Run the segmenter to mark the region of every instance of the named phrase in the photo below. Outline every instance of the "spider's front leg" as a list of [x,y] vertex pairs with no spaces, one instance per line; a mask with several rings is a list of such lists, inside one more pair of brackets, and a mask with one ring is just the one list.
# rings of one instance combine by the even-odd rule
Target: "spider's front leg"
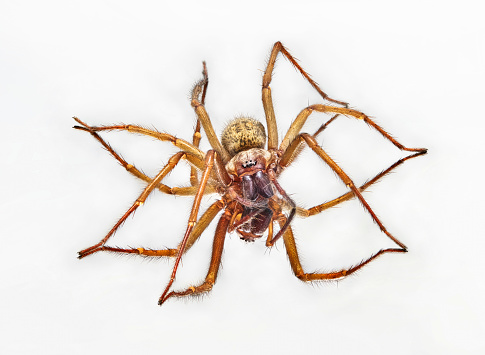
[[212,288],[215,283],[220,265],[226,233],[234,212],[233,208],[228,207],[224,212],[219,221],[216,230],[213,242],[212,255],[208,272],[204,281],[199,285],[190,287],[183,291],[172,291],[166,294],[163,294],[159,301],[159,305],[162,305],[169,297],[182,297],[190,295],[197,295],[211,291]]

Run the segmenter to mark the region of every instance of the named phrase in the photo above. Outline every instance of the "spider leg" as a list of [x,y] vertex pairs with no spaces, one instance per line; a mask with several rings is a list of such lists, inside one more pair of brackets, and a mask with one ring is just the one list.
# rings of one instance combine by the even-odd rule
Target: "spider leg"
[[[199,238],[203,232],[222,209],[224,206],[224,202],[220,200],[210,206],[199,219],[192,230],[185,246],[184,253],[186,253]],[[105,246],[103,245],[96,251],[105,251],[117,253],[134,254],[149,257],[176,257],[178,254],[180,249],[180,245],[175,249],[162,249],[158,250],[156,249],[134,248],[121,248]]]
[[229,224],[233,214],[233,208],[228,207],[219,220],[216,230],[213,242],[211,261],[209,267],[205,280],[200,284],[196,286],[192,286],[183,291],[172,291],[168,294],[164,293],[158,302],[161,306],[169,297],[181,297],[191,295],[196,295],[208,292],[211,290],[216,280],[221,261],[225,238]]
[[185,153],[179,152],[170,158],[168,162],[157,175],[144,190],[137,199],[134,203],[125,213],[119,220],[102,240],[98,243],[90,247],[79,252],[79,258],[82,258],[98,251],[116,231],[123,223],[137,208],[143,204],[150,193],[157,187],[160,182],[176,165]]
[[[93,137],[100,142],[103,147],[130,173],[136,177],[148,183],[150,183],[153,179],[143,173],[133,165],[128,163],[101,137],[95,132],[90,132]],[[193,182],[192,186],[186,187],[170,187],[160,182],[157,188],[162,192],[167,194],[183,196],[188,196],[195,195],[197,188],[197,180],[195,180],[195,185]],[[191,162],[192,160],[191,169],[197,170],[192,165],[196,160],[192,157],[186,158],[191,154],[187,153],[182,158]],[[210,186],[205,192],[210,193],[216,192]],[[192,181],[192,174],[191,172],[191,183]]]
[[215,150],[211,150],[206,154],[205,165],[201,178],[200,184],[198,188],[197,194],[195,196],[186,231],[182,241],[178,248],[179,250],[172,272],[170,279],[166,287],[159,300],[159,304],[162,304],[169,290],[175,279],[176,273],[182,256],[185,250],[189,237],[196,222],[200,205],[203,195],[214,165],[215,158],[217,156],[217,152]]
[[201,150],[185,140],[177,138],[172,135],[155,131],[136,125],[116,125],[110,126],[92,127],[83,122],[77,117],[72,118],[82,126],[74,126],[73,128],[86,131],[94,136],[94,133],[101,131],[120,130],[150,136],[161,141],[169,141],[183,152],[188,153],[187,160],[192,164],[201,169],[202,169],[205,155]]
[[[382,128],[374,122],[366,115],[359,111],[342,107],[338,107],[323,105],[311,105],[301,111],[291,125],[279,148],[283,152],[283,156],[297,137],[310,114],[315,111],[325,113],[331,113],[340,114],[360,119],[376,130],[400,150],[414,152],[426,152],[427,148],[408,148],[401,144]],[[287,161],[290,157],[286,156]]]
[[353,193],[359,200],[371,216],[373,220],[377,223],[381,230],[383,232],[392,240],[403,249],[405,250],[408,248],[396,238],[389,232],[387,230],[379,219],[368,204],[362,195],[360,191],[355,185],[348,175],[338,166],[318,144],[313,136],[304,133],[300,135],[300,136],[317,155],[336,173],[345,184],[345,185],[351,189]]
[[[327,273],[306,273],[301,265],[295,241],[291,227],[288,227],[283,237],[285,246],[291,267],[294,273],[300,280],[305,281],[333,280],[345,277],[355,272],[377,258],[385,253],[402,253],[407,250],[394,248],[382,249],[367,259],[362,261],[358,264],[349,268]],[[285,222],[283,219],[279,221],[281,228]]]
[[330,98],[328,95],[321,90],[316,82],[312,80],[310,76],[298,63],[295,59],[282,44],[281,42],[276,42],[273,46],[263,78],[262,99],[267,122],[268,134],[268,150],[273,149],[277,149],[278,145],[278,137],[277,128],[273,105],[272,101],[270,85],[275,63],[279,52],[281,52],[312,86],[325,100],[336,103],[345,107],[348,107],[347,103]]
[[[201,123],[199,118],[197,118],[196,125],[193,136],[193,140],[192,144],[197,148],[199,148],[201,137]],[[203,69],[202,73],[205,80],[203,87],[201,101],[202,105],[205,105],[205,99],[208,86],[209,83],[207,70],[205,61],[203,64]],[[192,186],[197,186],[198,182],[197,169],[193,166],[191,166],[190,177],[190,181]]]
[[[207,112],[204,105],[205,97],[205,93],[207,86],[208,81],[207,72],[205,65],[205,62],[203,62],[204,69],[203,72],[203,78],[198,82],[197,82],[192,91],[191,98],[191,104],[194,110],[197,115],[198,119],[202,125],[207,136],[208,141],[212,147],[220,156],[224,162],[229,161],[231,157],[227,151],[222,145],[219,140],[215,132]],[[199,101],[199,95],[200,97],[202,93],[202,97]]]
[[319,129],[312,135],[316,138],[321,132],[327,128],[329,124],[333,122],[340,116],[339,114],[335,114],[332,118],[325,123],[320,126]]
[[[297,214],[301,217],[308,217],[319,213],[325,210],[333,207],[343,202],[351,199],[355,197],[353,190],[332,200],[310,208],[306,209],[297,206]],[[390,167],[383,171],[378,174],[358,188],[360,192],[364,191],[366,189],[388,174],[394,169],[405,162],[405,161],[427,153],[423,151],[408,156],[401,159],[394,163]]]

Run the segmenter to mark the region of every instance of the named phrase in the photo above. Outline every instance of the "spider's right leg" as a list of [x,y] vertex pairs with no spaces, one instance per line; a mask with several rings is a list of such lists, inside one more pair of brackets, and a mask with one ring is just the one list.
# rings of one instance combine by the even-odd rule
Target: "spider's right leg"
[[[224,202],[220,200],[210,206],[197,222],[189,236],[183,252],[187,252],[191,247],[199,238],[203,232],[222,209],[224,206]],[[111,247],[102,245],[97,251],[106,251],[110,252],[140,255],[148,257],[176,257],[180,250],[180,245],[174,249],[164,249],[158,250],[141,248],[130,248],[128,249]]]
[[[204,106],[205,96],[208,81],[207,72],[205,66],[205,62],[203,62],[204,68],[203,75],[203,79],[196,83],[192,91],[191,98],[191,104],[199,120],[203,127],[208,140],[213,149],[217,152],[224,162],[228,162],[231,158],[228,152],[222,145],[220,141],[215,132],[208,114]],[[199,99],[202,93],[202,97],[199,101]]]
[[101,248],[123,223],[137,208],[143,204],[148,196],[158,185],[162,180],[176,165],[185,153],[180,151],[170,158],[167,164],[163,168],[144,190],[133,204],[100,242],[90,247],[79,252],[79,258],[82,258],[93,253],[101,250]]
[[[206,64],[207,63],[203,62],[203,72],[202,70],[203,78],[203,87],[202,91],[201,104],[205,106],[205,99],[209,81],[208,76]],[[201,123],[199,118],[197,118],[196,126],[194,131],[193,138],[193,146],[199,148],[201,137]],[[197,186],[198,182],[197,169],[193,166],[191,166],[190,177],[190,181],[192,186]]]
[[[83,127],[75,126],[75,128],[89,132],[127,171],[136,177],[148,183],[152,182],[152,178],[144,174],[133,165],[128,163],[106,142],[102,138],[95,130],[98,127],[91,127],[75,117],[74,119],[79,123],[83,125]],[[157,187],[160,191],[167,194],[187,196],[196,194],[196,183],[189,187],[174,187],[172,188],[160,182]],[[203,163],[196,156],[187,153],[182,157],[190,163],[196,178],[196,169],[192,166],[202,166]],[[206,193],[210,193],[214,192],[209,188]],[[197,131],[194,134],[194,141],[195,141]],[[191,182],[193,182],[192,177],[192,172],[191,175]]]
[[132,125],[119,125],[95,127],[90,126],[83,122],[78,117],[72,117],[75,120],[83,126],[74,126],[73,128],[86,131],[93,135],[97,139],[95,133],[100,131],[123,130],[128,132],[150,136],[161,141],[169,141],[183,152],[191,154],[194,158],[193,162],[198,168],[202,169],[204,165],[205,154],[199,149],[190,143],[182,139],[177,138],[174,136],[169,134],[151,130],[140,126]]
[[[407,251],[403,249],[394,248],[382,249],[367,259],[362,261],[358,264],[347,269],[326,273],[308,273],[304,271],[300,261],[295,241],[291,227],[288,228],[283,236],[285,246],[293,272],[300,280],[305,281],[332,280],[343,278],[355,272],[369,263],[384,253],[402,253]],[[280,219],[280,228],[284,225],[285,221]]]

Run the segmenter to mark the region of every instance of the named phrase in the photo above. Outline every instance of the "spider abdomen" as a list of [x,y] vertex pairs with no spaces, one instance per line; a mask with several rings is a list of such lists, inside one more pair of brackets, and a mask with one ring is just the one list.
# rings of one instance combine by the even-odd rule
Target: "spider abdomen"
[[266,141],[266,134],[265,129],[262,123],[252,118],[246,117],[238,117],[229,123],[222,133],[221,142],[224,148],[228,151],[231,156],[233,156],[242,151],[254,148],[264,148]]

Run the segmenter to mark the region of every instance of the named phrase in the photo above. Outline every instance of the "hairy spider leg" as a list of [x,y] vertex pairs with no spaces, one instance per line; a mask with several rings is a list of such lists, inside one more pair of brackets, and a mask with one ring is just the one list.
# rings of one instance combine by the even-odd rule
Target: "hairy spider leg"
[[[327,209],[334,207],[339,204],[345,201],[352,199],[356,197],[353,191],[350,191],[336,198],[331,200],[307,209],[300,207],[296,207],[297,215],[304,218],[312,216],[317,214]],[[408,160],[427,153],[425,151],[421,151],[403,158],[399,160],[393,164],[388,168],[382,171],[362,185],[358,188],[361,193],[363,191],[375,183],[380,179],[388,174],[394,169]]]
[[100,251],[100,247],[104,245],[107,241],[116,231],[123,223],[139,206],[143,205],[146,199],[153,190],[157,187],[160,182],[176,165],[185,153],[180,151],[170,158],[168,162],[156,176],[147,186],[129,209],[125,213],[119,220],[102,240],[98,243],[79,252],[79,258],[82,258],[94,253]]
[[[91,127],[76,117],[72,117],[83,127],[75,126],[74,128],[87,131],[92,134],[94,138],[98,140],[113,157],[129,172],[136,177],[149,183],[152,179],[144,174],[133,165],[126,162],[120,155],[115,152],[113,148],[100,137],[96,132],[100,130],[98,127]],[[169,194],[182,195],[186,196],[195,194],[197,190],[196,186],[198,185],[197,170],[196,166],[201,168],[203,163],[201,159],[195,163],[193,157],[191,160],[191,156],[184,156],[191,164],[190,177],[191,187],[180,187],[171,188],[163,184],[157,187],[163,192]],[[208,76],[205,62],[203,62],[203,68],[202,97],[201,101],[204,105],[208,82]],[[201,140],[200,125],[200,121],[198,118],[197,120],[193,135],[193,146],[198,149]],[[153,132],[148,135],[158,134],[158,132]],[[110,127],[103,127],[104,131]],[[139,133],[146,134],[146,132],[136,132]]]
[[182,151],[191,154],[194,158],[193,162],[198,168],[202,169],[204,164],[205,154],[198,148],[186,141],[169,134],[156,131],[135,125],[123,125],[101,126],[96,126],[92,127],[87,125],[76,117],[73,117],[77,122],[83,125],[83,127],[75,126],[73,128],[86,131],[92,134],[93,132],[106,131],[119,130],[149,136],[161,141],[167,141],[171,143]]
[[[355,272],[381,255],[385,253],[403,253],[407,250],[394,248],[382,249],[369,258],[350,268],[328,273],[306,273],[301,265],[293,233],[290,226],[286,231],[283,237],[284,242],[287,254],[288,255],[291,267],[294,273],[300,280],[305,281],[333,280],[345,277]],[[280,226],[283,226],[285,222],[283,219],[279,221]]]
[[200,284],[196,286],[192,286],[183,291],[171,291],[170,293],[166,294],[167,289],[159,300],[159,305],[163,304],[169,297],[181,297],[191,295],[196,295],[210,291],[215,283],[218,273],[219,267],[220,267],[224,243],[228,227],[233,215],[235,207],[234,208],[235,203],[231,203],[225,210],[219,221],[214,235],[211,259],[208,271],[204,281]]
[[[416,153],[403,158],[397,161],[388,168],[381,172],[359,187],[359,191],[363,191],[396,168],[407,160],[426,154],[427,148],[407,148],[398,142],[380,127],[369,119],[367,121],[364,117],[364,121],[369,122],[372,127],[378,127],[378,132],[385,132],[385,137],[401,150],[412,151]],[[299,121],[298,125],[289,129],[295,128],[299,132],[305,121],[314,108],[321,112],[328,109],[328,111],[335,110],[345,110],[345,112],[337,113],[328,121],[319,128],[313,135],[314,138],[324,130],[332,122],[341,114],[348,115],[359,119],[363,116],[368,117],[358,111],[338,108],[326,106],[322,109],[321,105],[310,106],[310,110],[305,109],[300,113],[295,121]],[[297,214],[301,217],[308,217],[319,213],[326,209],[334,207],[340,203],[356,197],[354,193],[351,191],[332,200],[313,207],[308,209],[297,207]],[[304,144],[304,140],[299,133],[285,149],[281,156],[280,165],[282,170],[290,165],[299,153],[302,148],[302,144]],[[290,140],[285,137],[287,142]],[[282,141],[282,148],[284,148]]]
[[277,57],[280,51],[290,62],[304,77],[321,96],[325,100],[336,103],[345,107],[349,105],[345,102],[336,100],[331,98],[321,90],[317,83],[311,79],[310,75],[300,66],[296,60],[280,42],[276,42],[273,46],[263,78],[262,91],[262,99],[267,123],[268,135],[268,150],[274,149],[278,149],[278,137],[277,126],[272,99],[270,85],[272,79],[272,75]]
[[300,136],[317,155],[337,174],[347,187],[351,189],[352,191],[362,204],[380,228],[387,236],[403,249],[407,250],[406,246],[396,238],[387,230],[368,204],[357,187],[355,185],[348,175],[342,170],[336,162],[332,160],[325,151],[319,146],[314,137],[303,132]]
[[214,165],[215,157],[218,153],[214,150],[209,150],[206,155],[203,172],[201,178],[200,184],[197,192],[195,196],[186,231],[182,241],[179,246],[179,250],[172,272],[170,279],[166,287],[159,300],[160,306],[164,301],[169,290],[171,286],[175,280],[177,270],[182,256],[186,247],[189,237],[194,226],[196,224],[198,213],[203,195],[204,195],[204,191],[211,175],[212,169]]
[[[205,105],[205,99],[209,82],[207,69],[205,60],[203,62],[203,68],[202,72],[203,78],[203,87],[201,101],[202,105]],[[197,148],[199,148],[201,137],[201,123],[199,118],[197,117],[196,125],[193,136],[193,140],[192,144]],[[198,182],[197,169],[191,164],[190,177],[190,181],[192,186],[197,186]]]
[[[100,142],[107,151],[130,173],[136,177],[148,183],[150,183],[154,178],[149,177],[143,173],[133,165],[128,163],[106,142],[93,130],[98,127],[91,127],[86,124],[76,117],[73,118],[85,127],[75,126],[73,128],[89,132],[96,140]],[[186,196],[195,195],[197,188],[193,183],[191,187],[170,187],[160,182],[157,188],[164,193],[173,195]],[[194,156],[189,153],[186,153],[183,158],[189,162],[192,168],[195,165],[200,167],[201,164],[197,157]],[[209,188],[206,193],[212,193],[216,191]]]
[[[183,253],[186,253],[199,238],[203,232],[209,225],[218,213],[222,210],[225,205],[222,200],[218,200],[209,207],[199,219],[195,225],[185,245]],[[147,249],[139,247],[140,248],[119,248],[106,246],[104,245],[100,247],[98,251],[105,251],[117,253],[135,254],[150,257],[176,257],[181,249],[181,242],[176,249]]]
[[[227,151],[222,145],[220,141],[215,132],[208,114],[204,106],[205,94],[208,81],[207,74],[205,69],[205,73],[203,72],[204,77],[200,81],[196,83],[192,91],[191,98],[191,104],[207,136],[207,138],[211,146],[220,156],[225,163],[229,161],[231,157]],[[202,97],[199,101],[199,95],[200,97],[202,93]],[[205,68],[205,63],[203,63],[204,67]]]
[[[307,107],[300,112],[291,125],[279,148],[284,154],[293,141],[298,135],[310,114],[314,112],[331,113],[340,114],[362,120],[377,131],[399,149],[404,151],[415,152],[426,152],[427,148],[408,148],[401,144],[382,128],[373,121],[366,115],[359,111],[342,107],[338,107],[316,104],[318,105],[312,105]],[[291,158],[287,156],[286,159]]]
[[327,123],[322,124],[319,128],[313,135],[315,138],[328,127],[328,125],[334,121],[340,116],[339,114],[335,114],[335,115],[331,117],[331,119],[326,122]]
[[[283,168],[290,165],[299,155],[303,150],[305,146],[302,140],[295,140],[299,143],[295,145],[291,144],[290,145],[285,152],[285,159],[284,163],[279,165]],[[336,118],[340,116],[339,114],[335,114],[335,115],[331,117],[328,121],[321,125],[313,135],[313,137],[317,138],[319,134],[323,132],[330,124],[336,120]],[[282,169],[278,172],[280,173],[284,170]]]

